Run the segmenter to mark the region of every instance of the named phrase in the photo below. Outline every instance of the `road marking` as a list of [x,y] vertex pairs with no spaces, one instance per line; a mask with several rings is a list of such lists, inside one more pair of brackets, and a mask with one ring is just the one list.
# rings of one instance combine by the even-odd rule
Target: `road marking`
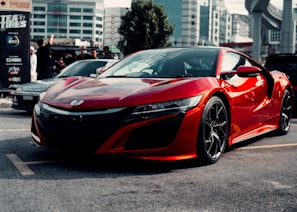
[[47,163],[51,163],[56,161],[33,161],[25,162],[20,159],[16,154],[6,154],[6,155],[9,159],[14,165],[23,176],[31,176],[36,174],[26,165],[42,164]]
[[6,154],[6,155],[9,159],[14,165],[23,176],[31,176],[36,174],[25,164],[27,163],[25,163],[15,154]]
[[4,130],[0,130],[0,132],[6,132],[19,131],[30,131],[30,129],[6,129]]
[[293,143],[291,144],[284,144],[268,145],[258,146],[242,147],[235,149],[238,150],[253,149],[271,148],[286,147],[297,146],[297,143]]

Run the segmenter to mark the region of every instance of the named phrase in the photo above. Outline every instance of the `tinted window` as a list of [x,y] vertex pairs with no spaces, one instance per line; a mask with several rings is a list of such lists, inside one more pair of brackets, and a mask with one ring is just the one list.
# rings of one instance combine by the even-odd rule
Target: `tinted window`
[[59,77],[79,76],[90,76],[90,74],[94,73],[94,74],[96,73],[96,69],[101,67],[105,66],[106,62],[100,61],[85,61],[81,60],[83,61],[78,61],[71,64],[65,68],[63,69],[61,73],[56,76]]
[[124,59],[116,64],[110,68],[105,72],[98,77],[122,76],[129,77],[167,77],[171,78],[180,77],[198,77],[215,76],[215,70],[217,58],[218,50],[216,49],[206,49],[201,48],[185,49],[180,49],[173,48],[169,49],[147,50],[132,55]]

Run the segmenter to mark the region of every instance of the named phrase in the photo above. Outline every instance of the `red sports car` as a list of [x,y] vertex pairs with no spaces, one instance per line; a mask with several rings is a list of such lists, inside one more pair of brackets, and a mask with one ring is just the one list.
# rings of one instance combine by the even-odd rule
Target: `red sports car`
[[215,47],[200,47],[196,48],[166,48],[141,51],[127,57],[114,65],[96,78],[80,77],[72,77],[62,80],[40,95],[39,101],[35,106],[32,118],[32,139],[35,144],[42,147],[66,151],[74,151],[102,155],[117,155],[154,160],[175,160],[197,158],[209,164],[218,161],[226,147],[261,134],[273,131],[283,135],[287,134],[291,123],[292,87],[285,74],[278,71],[269,71],[247,55],[229,48]]

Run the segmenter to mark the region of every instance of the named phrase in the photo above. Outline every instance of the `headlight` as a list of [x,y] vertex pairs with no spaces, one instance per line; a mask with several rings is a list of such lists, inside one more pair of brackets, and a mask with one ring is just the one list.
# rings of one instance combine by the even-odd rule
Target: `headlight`
[[171,110],[179,110],[186,111],[196,106],[200,101],[202,97],[202,95],[198,95],[200,96],[190,97],[192,98],[180,99],[171,101],[155,103],[151,104],[143,105],[136,107],[132,114],[132,115],[136,115],[148,113],[161,112]]
[[47,92],[41,92],[43,93],[39,93],[41,94],[39,95],[37,104],[35,106],[35,111],[36,115],[40,115],[40,109],[42,104],[42,100],[44,97],[46,93]]

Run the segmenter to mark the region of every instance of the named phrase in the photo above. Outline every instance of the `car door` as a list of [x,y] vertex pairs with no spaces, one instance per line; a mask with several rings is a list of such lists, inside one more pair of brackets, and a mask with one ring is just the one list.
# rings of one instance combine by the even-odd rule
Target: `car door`
[[230,135],[234,134],[235,135],[242,134],[252,130],[259,126],[267,118],[269,110],[267,108],[269,100],[267,97],[267,85],[266,78],[261,73],[257,74],[243,76],[237,75],[237,68],[240,66],[253,66],[252,61],[251,61],[243,56],[233,52],[228,52],[223,56],[221,69],[220,70],[220,77],[224,80],[222,85],[226,91],[229,95],[232,102],[230,103],[231,107],[231,123],[232,123]]

